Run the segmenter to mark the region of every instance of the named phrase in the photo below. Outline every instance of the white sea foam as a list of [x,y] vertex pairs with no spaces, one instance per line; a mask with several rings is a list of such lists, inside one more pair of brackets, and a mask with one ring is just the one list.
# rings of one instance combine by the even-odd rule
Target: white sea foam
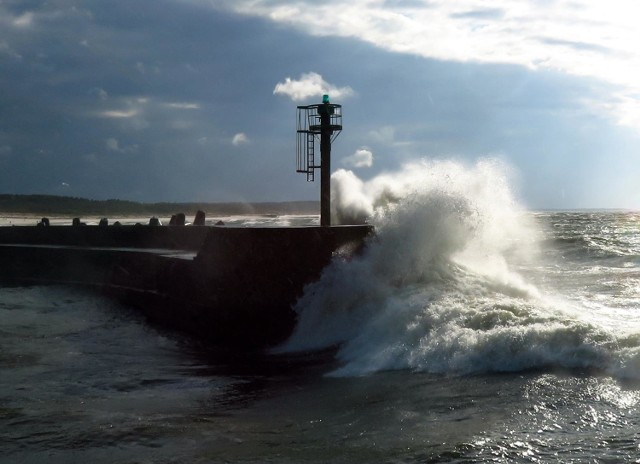
[[[512,371],[550,366],[596,368],[633,376],[640,371],[640,358],[634,351],[616,350],[619,340],[613,332],[570,310],[560,298],[544,294],[513,270],[513,264],[535,260],[535,229],[530,216],[519,206],[509,186],[509,170],[497,160],[484,160],[471,167],[450,161],[426,161],[405,166],[400,172],[386,174],[363,183],[349,171],[338,171],[332,178],[335,203],[334,217],[351,223],[366,218],[377,227],[364,255],[347,260],[334,260],[318,281],[308,286],[296,307],[300,320],[293,335],[278,351],[297,351],[339,346],[338,357],[344,365],[333,375],[359,375],[387,369],[408,369],[437,373],[462,373]],[[632,350],[639,344],[630,342]]]

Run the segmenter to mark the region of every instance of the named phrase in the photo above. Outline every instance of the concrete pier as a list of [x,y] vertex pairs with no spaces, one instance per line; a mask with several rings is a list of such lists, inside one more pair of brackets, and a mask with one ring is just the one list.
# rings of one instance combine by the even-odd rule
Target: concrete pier
[[303,227],[293,228],[164,227],[136,226],[105,227],[95,226],[60,226],[38,227],[0,227],[0,282],[13,285],[32,284],[74,284],[97,289],[137,307],[150,319],[173,329],[182,331],[214,345],[236,346],[245,349],[258,349],[281,342],[291,333],[296,321],[293,306],[302,293],[305,285],[318,278],[324,267],[336,256],[357,253],[373,230],[370,226]]

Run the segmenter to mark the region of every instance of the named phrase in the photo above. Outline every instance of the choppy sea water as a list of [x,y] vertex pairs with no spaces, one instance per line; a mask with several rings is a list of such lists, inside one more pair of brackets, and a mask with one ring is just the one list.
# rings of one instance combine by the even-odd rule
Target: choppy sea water
[[[133,310],[88,291],[64,287],[0,287],[0,462],[100,463],[317,462],[640,462],[640,214],[627,211],[519,212],[504,218],[449,194],[408,201],[379,219],[377,236],[362,257],[336,260],[298,303],[299,325],[290,341],[259,359],[207,350],[178,335],[149,325]],[[320,350],[314,356],[301,354],[304,350]]]

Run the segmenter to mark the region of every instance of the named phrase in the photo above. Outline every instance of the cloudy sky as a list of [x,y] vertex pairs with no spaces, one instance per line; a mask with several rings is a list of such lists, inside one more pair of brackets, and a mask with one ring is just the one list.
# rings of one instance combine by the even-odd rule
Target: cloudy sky
[[515,193],[529,208],[640,207],[640,58],[639,5],[636,1],[466,0],[113,0],[106,2],[73,0],[0,0],[0,193],[39,193],[146,201],[280,201],[318,198],[318,182],[310,184],[295,169],[296,106],[317,103],[324,92],[343,107],[344,129],[333,146],[333,167],[351,169],[364,181],[418,159],[454,159],[471,165],[487,156],[500,159],[511,168]]

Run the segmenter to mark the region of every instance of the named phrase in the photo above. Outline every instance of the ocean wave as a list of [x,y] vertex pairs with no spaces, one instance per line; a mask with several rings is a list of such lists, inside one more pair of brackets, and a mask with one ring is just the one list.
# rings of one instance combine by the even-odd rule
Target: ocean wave
[[[539,230],[514,199],[509,189],[505,171],[493,161],[469,168],[450,162],[411,166],[411,180],[400,173],[366,183],[349,183],[358,187],[357,202],[347,202],[349,215],[356,214],[359,205],[369,211],[377,232],[362,255],[348,260],[336,259],[316,282],[308,286],[296,306],[299,320],[293,336],[275,352],[302,351],[338,347],[336,356],[342,365],[331,375],[356,376],[385,370],[402,369],[441,374],[470,374],[494,372],[510,372],[552,367],[594,369],[625,377],[640,377],[640,341],[628,334],[624,335],[588,316],[560,296],[543,292],[513,269],[527,263],[534,268],[541,258],[535,246],[541,243]],[[571,246],[588,246],[578,238]]]

